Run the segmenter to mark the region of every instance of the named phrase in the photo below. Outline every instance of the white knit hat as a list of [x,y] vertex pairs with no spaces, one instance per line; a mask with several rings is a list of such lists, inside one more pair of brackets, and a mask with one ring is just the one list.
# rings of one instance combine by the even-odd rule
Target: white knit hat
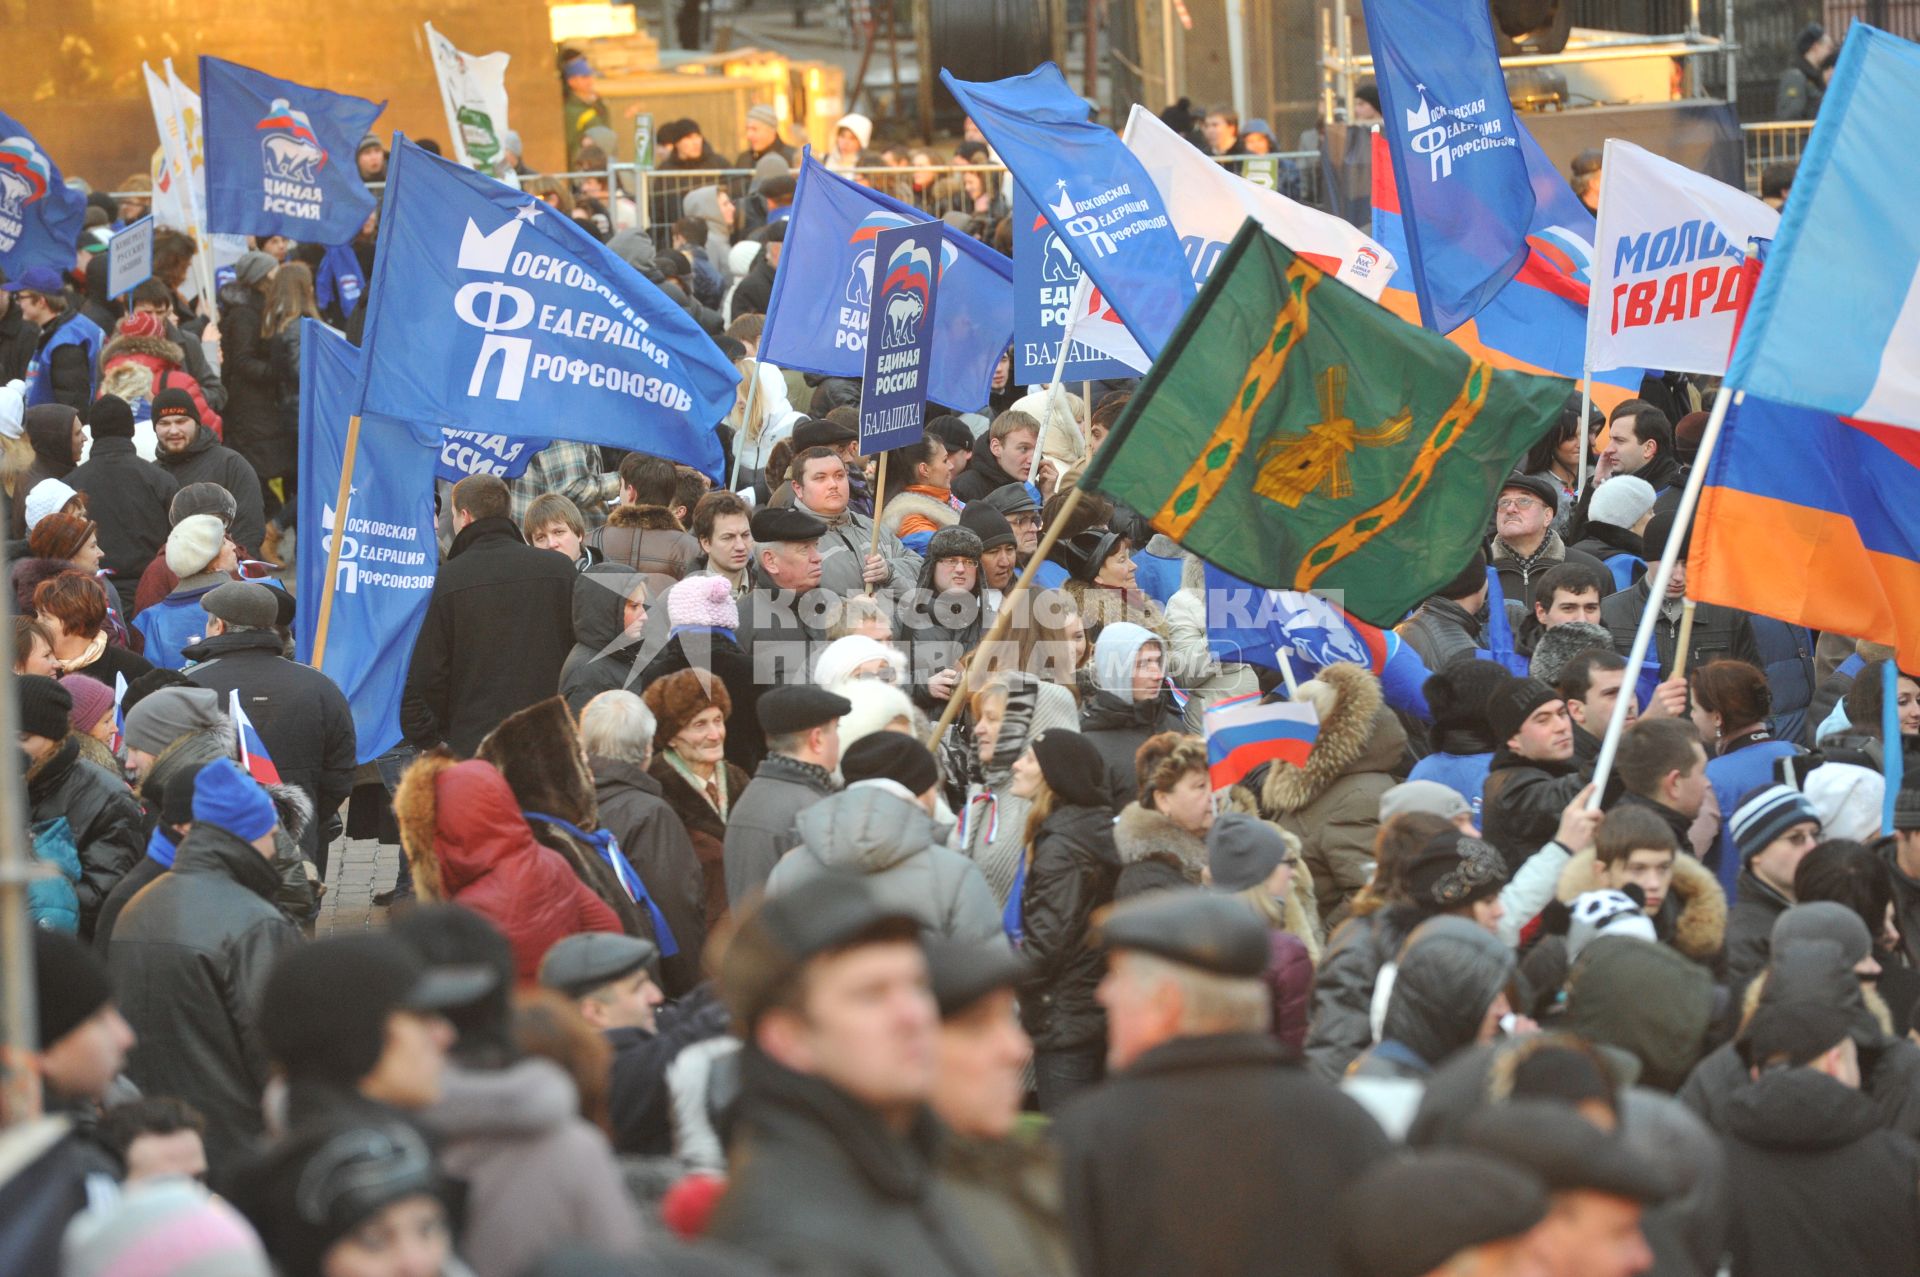
[[181,579],[206,571],[221,552],[226,530],[220,519],[210,513],[187,516],[174,526],[166,541],[165,556],[168,569]]
[[1633,475],[1618,475],[1608,480],[1595,491],[1589,507],[1589,521],[1629,529],[1654,506],[1656,495],[1649,483]]
[[25,516],[26,528],[30,531],[47,515],[63,510],[67,504],[78,495],[76,490],[60,479],[48,478],[40,481],[28,492],[25,504]]

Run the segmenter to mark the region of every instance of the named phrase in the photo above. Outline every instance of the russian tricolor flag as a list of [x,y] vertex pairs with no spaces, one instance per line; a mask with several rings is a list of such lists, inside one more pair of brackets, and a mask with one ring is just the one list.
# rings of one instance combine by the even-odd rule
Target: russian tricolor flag
[[1307,702],[1263,702],[1260,694],[1256,693],[1219,702],[1206,710],[1204,721],[1211,787],[1216,791],[1234,785],[1265,763],[1284,760],[1303,767],[1319,734],[1317,710]]
[[241,766],[260,784],[281,784],[281,777],[260,736],[244,710],[238,689],[230,691],[229,708],[235,731]]

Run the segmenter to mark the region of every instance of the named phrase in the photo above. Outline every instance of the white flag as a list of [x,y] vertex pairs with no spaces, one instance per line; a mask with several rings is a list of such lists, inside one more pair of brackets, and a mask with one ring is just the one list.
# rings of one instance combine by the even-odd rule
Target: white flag
[[508,130],[508,100],[504,76],[511,56],[502,51],[480,56],[465,54],[428,22],[425,28],[456,157],[460,163],[492,175],[502,151],[501,135]]
[[[1197,284],[1203,284],[1246,218],[1254,218],[1277,241],[1375,302],[1398,266],[1390,254],[1370,237],[1347,222],[1249,182],[1203,154],[1144,108],[1134,105],[1123,137],[1163,200],[1175,230],[1187,251]],[[1074,339],[1143,371],[1151,361],[1084,275],[1076,293]]]
[[[162,146],[166,189],[163,193],[159,173],[155,178],[155,209],[159,222],[187,232],[194,238],[198,249],[183,295],[204,297],[207,313],[212,314],[217,272],[230,267],[248,249],[245,236],[209,234],[205,224],[205,152],[200,96],[180,81],[169,58],[164,64],[165,78],[143,64],[150,101]],[[207,356],[217,361],[217,352],[210,348]]]
[[1594,372],[1634,366],[1711,374],[1725,373],[1733,334],[1741,268],[1749,238],[1770,239],[1777,233],[1780,213],[1748,194],[1621,140],[1607,139],[1603,153],[1602,185],[1588,314],[1587,361]]

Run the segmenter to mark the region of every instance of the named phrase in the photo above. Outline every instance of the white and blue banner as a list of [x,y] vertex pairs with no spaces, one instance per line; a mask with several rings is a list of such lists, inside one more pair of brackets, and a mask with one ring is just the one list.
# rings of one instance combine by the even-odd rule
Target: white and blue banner
[[918,225],[883,229],[875,236],[874,295],[869,317],[859,412],[859,452],[866,456],[916,442],[922,434],[929,386],[944,224],[927,222]]

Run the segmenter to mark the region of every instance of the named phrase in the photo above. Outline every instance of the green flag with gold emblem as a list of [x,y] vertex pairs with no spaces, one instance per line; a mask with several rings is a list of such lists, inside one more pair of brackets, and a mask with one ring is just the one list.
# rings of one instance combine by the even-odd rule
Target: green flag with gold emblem
[[1230,573],[1267,587],[1343,592],[1346,611],[1376,625],[1391,625],[1459,572],[1485,536],[1500,483],[1565,408],[1571,386],[1565,379],[1494,369],[1439,335],[1408,324],[1299,257],[1251,221],[1245,223],[1081,479],[1081,485],[1130,505],[1183,547]]

